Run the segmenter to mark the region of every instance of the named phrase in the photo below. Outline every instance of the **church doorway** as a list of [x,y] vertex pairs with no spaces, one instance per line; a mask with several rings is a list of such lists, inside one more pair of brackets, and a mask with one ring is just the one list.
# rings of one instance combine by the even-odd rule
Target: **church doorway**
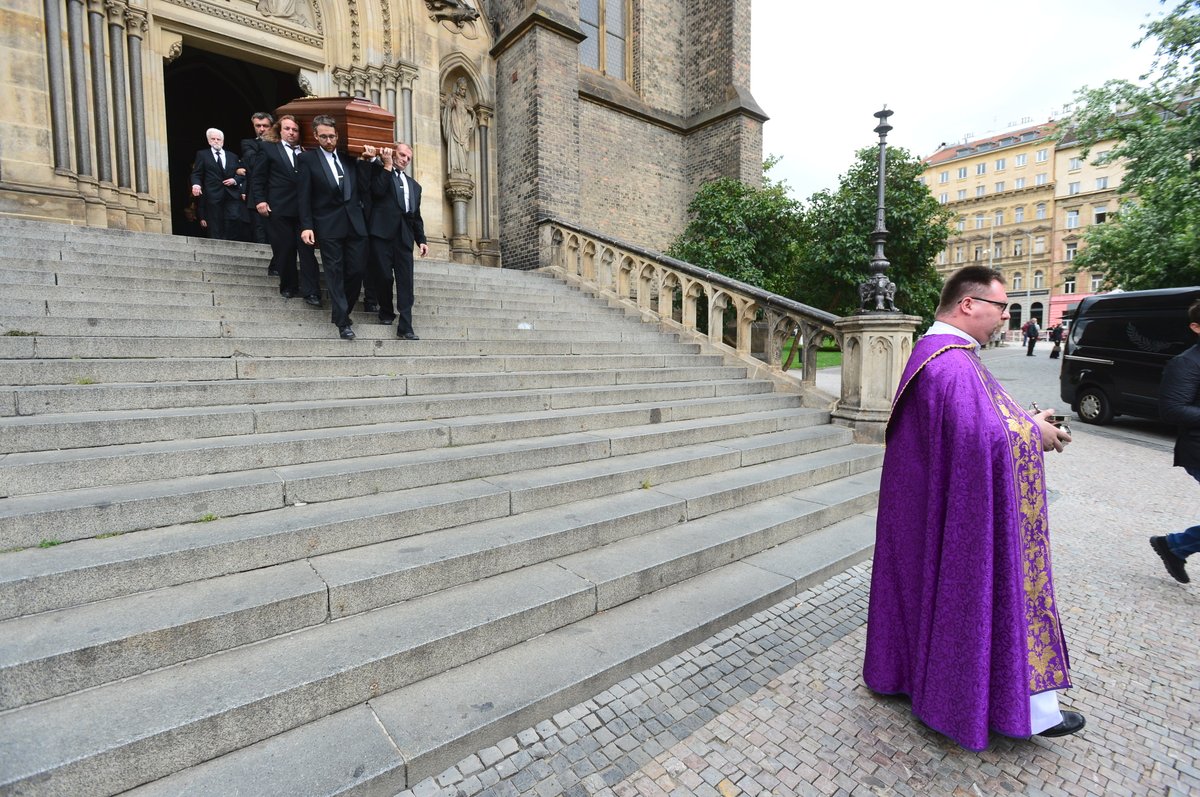
[[164,68],[168,155],[173,234],[199,236],[203,234],[190,211],[191,202],[190,175],[195,153],[206,146],[205,132],[208,127],[220,128],[225,134],[225,147],[241,155],[241,139],[253,137],[250,115],[261,110],[274,114],[275,108],[303,95],[297,83],[298,76],[187,45],[183,53]]

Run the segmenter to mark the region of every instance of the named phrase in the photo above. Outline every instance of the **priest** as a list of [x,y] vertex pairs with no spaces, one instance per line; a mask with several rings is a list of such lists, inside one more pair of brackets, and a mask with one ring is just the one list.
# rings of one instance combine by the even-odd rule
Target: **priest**
[[930,727],[973,751],[986,748],[990,731],[1016,737],[1069,735],[1084,728],[1084,716],[1059,708],[1057,692],[1070,687],[1068,655],[1055,599],[1049,541],[1043,451],[1062,451],[1071,435],[1051,422],[1052,410],[1029,413],[1010,396],[980,360],[979,349],[1009,317],[1005,284],[999,271],[971,265],[953,274],[945,283],[933,326],[916,344],[898,386],[887,431],[868,619],[864,679],[875,693],[910,695],[913,713]]

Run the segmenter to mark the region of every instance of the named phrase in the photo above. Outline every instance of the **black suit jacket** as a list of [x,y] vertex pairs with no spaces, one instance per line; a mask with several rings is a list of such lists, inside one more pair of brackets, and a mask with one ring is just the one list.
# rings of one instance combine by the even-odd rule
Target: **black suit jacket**
[[1177,425],[1178,433],[1174,454],[1174,465],[1184,467],[1200,467],[1200,344],[1196,344],[1170,360],[1164,370],[1160,388],[1159,407],[1162,420]]
[[294,168],[281,142],[261,142],[253,170],[250,173],[251,192],[257,203],[264,201],[268,203],[273,214],[295,217],[299,216],[299,186],[300,176],[298,155]]
[[401,246],[411,251],[415,244],[427,243],[420,210],[421,186],[413,179],[405,175],[409,188],[409,213],[404,213],[402,196],[397,191],[394,172],[387,170],[378,161],[373,164],[371,184],[372,205],[369,228],[371,236],[387,239],[398,238]]
[[369,164],[353,158],[341,150],[337,153],[347,185],[344,190],[338,186],[332,172],[327,166],[327,159],[320,147],[304,151],[297,161],[299,181],[299,213],[301,228],[313,230],[319,245],[322,238],[343,238],[368,235],[361,194],[369,179]]
[[249,138],[241,140],[240,151],[241,166],[246,169],[246,186],[247,204],[252,210],[260,199],[256,199],[253,192],[252,175],[257,166],[262,147],[268,144],[258,138]]
[[[208,203],[218,204],[226,197],[241,202],[241,195],[244,191],[245,178],[238,176],[235,171],[243,166],[237,155],[225,148],[225,166],[222,170],[214,157],[211,148],[207,147],[198,151],[194,163],[191,178],[191,185],[200,185],[205,199]],[[238,183],[233,186],[224,186],[223,180],[233,177]]]

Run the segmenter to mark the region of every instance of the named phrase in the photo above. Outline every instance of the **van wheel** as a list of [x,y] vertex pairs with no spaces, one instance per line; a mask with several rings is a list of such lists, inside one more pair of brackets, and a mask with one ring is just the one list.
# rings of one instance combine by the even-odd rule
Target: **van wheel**
[[1113,417],[1111,404],[1107,396],[1100,388],[1090,386],[1081,390],[1078,396],[1078,414],[1084,422],[1100,425],[1107,424]]

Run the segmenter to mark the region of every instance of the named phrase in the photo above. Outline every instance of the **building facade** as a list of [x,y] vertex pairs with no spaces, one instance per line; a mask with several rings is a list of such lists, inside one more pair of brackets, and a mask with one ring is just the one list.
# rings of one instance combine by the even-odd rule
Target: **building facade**
[[687,204],[699,183],[722,176],[760,182],[762,113],[750,95],[750,0],[228,0],[11,0],[0,11],[7,66],[0,89],[0,119],[7,143],[0,151],[0,215],[61,221],[91,226],[196,234],[187,213],[187,172],[209,126],[223,129],[230,150],[251,136],[249,116],[303,96],[364,97],[396,115],[395,138],[414,147],[413,174],[425,189],[422,209],[434,256],[517,267],[537,265],[536,220],[552,216],[651,248],[664,248],[685,225]]

